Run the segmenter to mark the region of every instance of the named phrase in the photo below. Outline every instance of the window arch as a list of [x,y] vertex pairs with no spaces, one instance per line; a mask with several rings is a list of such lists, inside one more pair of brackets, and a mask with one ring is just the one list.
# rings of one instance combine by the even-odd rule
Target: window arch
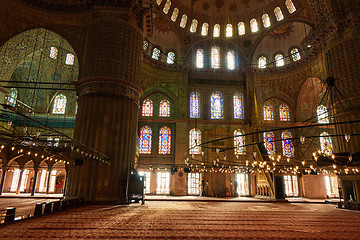
[[159,116],[162,117],[169,117],[170,115],[170,102],[167,100],[165,99],[160,102]]
[[233,97],[234,113],[234,118],[237,119],[243,119],[243,98],[242,94],[238,93],[235,93]]
[[214,26],[213,33],[213,37],[220,37],[220,25],[219,24],[215,24]]
[[216,46],[214,47],[212,47],[211,52],[211,67],[216,69],[220,68],[220,48]]
[[244,132],[241,130],[239,129],[234,131],[234,151],[235,155],[243,155],[244,153],[244,149],[243,145],[245,145],[245,139]]
[[264,132],[263,137],[264,135],[264,144],[267,151],[268,155],[275,155],[276,153],[275,142],[274,133],[272,132]]
[[245,28],[245,23],[243,22],[239,22],[238,25],[238,34],[240,35],[244,35],[246,33]]
[[159,130],[159,154],[170,154],[171,150],[171,130],[169,127],[165,126]]
[[203,22],[201,33],[202,36],[207,36],[208,34],[208,32],[209,24],[205,22],[204,24]]
[[283,156],[288,157],[293,157],[294,155],[294,147],[291,139],[292,137],[292,135],[290,131],[285,131],[281,133],[282,143]]
[[188,17],[186,14],[183,14],[181,19],[180,26],[180,27],[185,28],[187,23]]
[[174,23],[177,19],[179,13],[179,9],[178,8],[174,8],[171,18],[171,19]]
[[320,134],[320,139],[321,151],[324,155],[328,156],[332,155],[333,149],[332,142],[331,138],[327,132],[324,132]]
[[164,6],[163,11],[165,14],[168,14],[169,10],[171,6],[171,1],[169,0],[167,0]]
[[273,109],[272,105],[268,104],[265,104],[263,108],[264,120],[267,121],[273,121],[274,119]]
[[17,98],[18,92],[16,88],[11,88],[9,93],[8,96],[7,100],[7,104],[12,106],[15,107],[16,105]]
[[174,64],[175,58],[175,53],[173,52],[168,52],[167,57],[167,63],[170,64]]
[[284,64],[284,59],[282,54],[277,54],[275,57],[276,66],[279,67],[284,66],[285,62]]
[[153,103],[151,99],[146,99],[143,101],[142,108],[142,116],[151,116],[149,117],[153,116]]
[[196,145],[200,145],[201,143],[201,131],[199,129],[193,128],[195,129],[191,129],[189,133],[189,153],[192,154],[200,154],[201,151],[201,147]]
[[227,54],[227,68],[230,70],[234,70],[235,68],[235,52],[233,50],[229,50]]
[[258,31],[258,24],[256,19],[251,19],[250,23],[251,31],[252,32],[254,33]]
[[329,123],[329,121],[328,112],[326,107],[322,105],[321,105],[317,107],[317,113],[318,123]]
[[226,37],[232,37],[233,35],[233,29],[232,24],[227,24],[226,27]]
[[280,21],[284,19],[284,17],[282,12],[280,8],[281,7],[276,7],[274,10],[275,18],[276,16],[277,21]]
[[211,119],[223,119],[224,117],[224,112],[223,97],[222,93],[218,92],[220,91],[216,91],[211,94],[211,100],[210,98],[211,106]]
[[264,14],[262,17],[264,27],[267,28],[271,26],[270,18],[268,14]]
[[294,13],[296,10],[296,8],[293,2],[291,1],[293,0],[286,0],[286,1],[285,3],[288,10],[290,14]]
[[149,126],[145,126],[140,129],[140,154],[151,154],[152,136],[152,130]]
[[54,104],[52,113],[55,114],[65,114],[66,104],[66,100],[67,100],[65,95],[61,94],[60,94],[56,96],[54,100]]
[[202,49],[198,49],[196,53],[196,68],[203,68],[204,66],[204,50]]
[[291,53],[292,59],[294,62],[300,60],[301,58],[301,56],[298,49],[297,48],[293,48],[290,53]]
[[190,32],[195,33],[197,29],[198,23],[199,22],[195,19],[193,19],[192,22],[190,29]]
[[190,95],[190,118],[200,118],[200,94],[197,92],[192,92]]
[[281,105],[280,105],[279,109],[280,121],[290,121],[290,114],[289,107],[287,105],[283,104]]
[[265,56],[261,56],[259,59],[258,64],[258,68],[266,68],[266,67],[267,61],[266,63],[267,60]]
[[55,47],[51,47],[50,50],[50,52],[49,57],[53,59],[57,59],[58,51],[59,50]]
[[74,65],[74,62],[75,58],[74,54],[70,53],[69,52],[66,56],[65,64],[68,65]]
[[152,57],[153,59],[158,60],[159,60],[160,54],[160,50],[158,48],[154,48],[153,50]]

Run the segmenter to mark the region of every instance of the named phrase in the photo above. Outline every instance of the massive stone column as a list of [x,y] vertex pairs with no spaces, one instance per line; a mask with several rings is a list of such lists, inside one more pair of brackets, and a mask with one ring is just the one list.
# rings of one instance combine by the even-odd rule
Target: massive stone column
[[102,164],[98,161],[92,160],[86,160],[80,165],[70,167],[66,192],[66,197],[83,197],[91,201],[98,201],[127,202],[127,192],[130,164],[135,158],[139,100],[142,92],[139,86],[141,60],[142,56],[142,31],[139,27],[138,17],[132,14],[130,8],[114,9],[110,11],[106,9],[94,10],[92,22],[89,26],[85,51],[84,65],[82,79],[75,84],[78,96],[78,110],[75,127],[74,138],[84,144],[108,156],[111,160],[111,166]]

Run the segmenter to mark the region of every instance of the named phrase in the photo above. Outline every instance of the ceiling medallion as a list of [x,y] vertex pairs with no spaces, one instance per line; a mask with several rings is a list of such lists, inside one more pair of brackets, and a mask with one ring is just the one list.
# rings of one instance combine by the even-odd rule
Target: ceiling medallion
[[292,23],[288,23],[273,31],[269,33],[269,38],[280,39],[282,38],[285,39],[293,32],[294,32],[294,25]]

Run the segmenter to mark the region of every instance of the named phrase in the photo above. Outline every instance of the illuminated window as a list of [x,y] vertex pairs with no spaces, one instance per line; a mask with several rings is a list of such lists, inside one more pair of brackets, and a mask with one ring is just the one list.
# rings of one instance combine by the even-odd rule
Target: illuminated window
[[220,68],[220,48],[215,46],[216,47],[212,47],[211,52],[211,67],[216,69]]
[[200,194],[201,180],[201,174],[197,172],[198,173],[188,173],[188,194],[191,195],[198,195]]
[[174,8],[171,18],[171,19],[174,23],[177,19],[179,13],[179,9],[178,8]]
[[226,27],[226,37],[232,37],[233,35],[233,28],[231,24],[227,24]]
[[7,104],[12,106],[15,107],[16,105],[17,98],[18,92],[16,88],[11,88],[9,93],[8,95]]
[[320,139],[321,151],[324,155],[328,156],[332,155],[333,149],[332,142],[331,138],[327,132],[324,132],[320,134]]
[[223,95],[218,91],[216,91],[211,94],[211,100],[210,98],[211,104],[211,119],[223,119],[224,117],[224,110],[223,99]]
[[201,33],[202,36],[207,36],[208,35],[208,31],[209,25],[208,23],[203,23]]
[[237,184],[236,188],[236,192],[238,196],[248,196],[249,194],[249,185],[248,174],[244,173],[237,173],[236,176],[236,180]]
[[270,19],[268,14],[264,14],[262,17],[264,27],[267,28],[271,26],[271,24]]
[[287,105],[283,104],[279,107],[280,119],[280,121],[290,121],[290,114],[289,107]]
[[326,107],[322,105],[321,105],[317,107],[317,113],[318,123],[329,123],[328,112]]
[[238,31],[239,35],[244,35],[246,31],[245,30],[245,26],[244,22],[239,22],[238,25]]
[[283,131],[281,135],[282,143],[283,155],[286,157],[293,157],[294,155],[294,147],[291,139],[292,137],[292,135],[290,131]]
[[18,168],[17,167],[14,171],[11,184],[10,191],[10,192],[14,192],[17,191],[18,184],[20,179],[20,169]]
[[234,118],[237,119],[243,119],[243,98],[241,94],[239,93],[235,93],[233,97],[234,113]]
[[339,191],[338,187],[339,187],[338,179],[336,175],[332,175],[334,176],[324,176],[325,180],[325,184],[327,192],[327,196],[331,198],[339,197]]
[[43,169],[41,171],[40,179],[39,188],[39,192],[46,192],[47,184],[47,180],[49,172],[47,170]]
[[188,18],[186,14],[183,14],[181,19],[180,26],[180,27],[185,28],[187,23]]
[[203,68],[204,66],[204,50],[202,49],[198,49],[196,53],[196,68]]
[[160,52],[161,51],[157,48],[154,48],[153,50],[152,57],[153,59],[158,60],[159,60]]
[[143,49],[144,51],[147,50],[149,44],[148,43],[146,40],[144,40],[143,45]]
[[276,153],[275,144],[275,140],[273,132],[264,132],[264,144],[267,151],[268,155],[275,155]]
[[219,24],[215,24],[214,27],[213,33],[213,37],[220,37],[220,25]]
[[167,59],[167,63],[170,64],[174,64],[175,57],[175,53],[173,52],[168,52]]
[[20,186],[20,192],[24,192],[26,189],[27,180],[28,180],[29,171],[28,169],[24,169],[22,174]]
[[280,21],[284,19],[284,17],[280,8],[281,7],[276,7],[274,10],[275,18],[276,16],[277,21]]
[[160,5],[162,1],[163,0],[156,0],[157,4]]
[[199,22],[195,19],[193,19],[192,22],[190,29],[190,32],[195,33],[197,29],[198,23]]
[[171,148],[171,130],[169,127],[165,126],[159,130],[159,154],[170,154]]
[[263,107],[264,120],[269,121],[273,121],[274,119],[273,111],[273,107],[271,105],[267,104]]
[[149,126],[145,126],[140,129],[140,154],[151,154],[152,136],[152,131],[150,127]]
[[55,114],[65,114],[66,104],[67,99],[65,98],[67,97],[62,94],[60,94],[56,96],[54,102],[53,109],[52,113]]
[[200,94],[197,92],[192,92],[190,95],[190,118],[200,118]]
[[68,65],[74,65],[75,56],[73,54],[69,53],[66,55],[66,57],[65,64]]
[[256,19],[251,19],[250,23],[251,31],[252,32],[254,33],[258,31],[258,24]]
[[258,63],[258,67],[261,68],[266,68],[266,66],[267,62],[265,61],[267,61],[265,56],[261,56],[259,59]]
[[49,192],[50,192],[54,193],[55,192],[56,176],[56,172],[57,172],[56,170],[52,170],[50,176],[49,188]]
[[278,54],[275,56],[276,66],[279,67],[284,66],[284,59],[282,54]]
[[162,100],[160,103],[159,116],[162,117],[169,117],[170,115],[170,103],[169,101],[165,99],[166,100]]
[[150,189],[151,173],[147,171],[140,171],[138,172],[140,176],[144,176],[145,178],[145,193],[149,194],[150,193]]
[[156,194],[168,194],[170,193],[169,189],[170,183],[170,173],[168,172],[158,172],[157,175],[157,185]]
[[297,196],[299,195],[298,188],[298,183],[297,176],[295,175],[286,175],[284,176],[284,180],[285,192],[286,196]]
[[189,135],[189,153],[192,154],[200,154],[201,150],[201,147],[199,146],[197,146],[201,144],[201,131],[199,129],[195,129],[190,130]]
[[51,47],[50,50],[50,52],[49,57],[53,59],[57,59],[58,51],[59,50],[55,47]]
[[172,1],[168,0],[167,1],[164,6],[163,11],[165,14],[169,14],[168,13],[171,6],[171,2]]
[[293,0],[286,0],[286,1],[285,3],[288,10],[290,14],[294,13],[296,10],[296,8],[292,1]]
[[142,110],[142,116],[153,116],[153,104],[152,100],[148,99],[147,99],[143,101]]
[[227,68],[230,70],[234,70],[235,68],[235,52],[233,50],[229,50],[231,51],[228,51],[227,56]]
[[245,140],[244,132],[241,130],[239,129],[234,131],[234,151],[235,155],[242,155],[244,154],[244,150]]
[[299,51],[297,48],[295,48],[291,50],[291,55],[294,62],[300,60],[301,58]]

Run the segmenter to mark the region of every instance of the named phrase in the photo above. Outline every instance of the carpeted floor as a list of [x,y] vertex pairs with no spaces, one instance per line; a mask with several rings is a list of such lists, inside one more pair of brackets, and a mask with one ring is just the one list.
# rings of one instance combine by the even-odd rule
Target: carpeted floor
[[143,206],[136,204],[128,206],[87,206],[59,213],[20,222],[0,228],[0,239],[178,239],[182,238],[193,239],[338,239],[360,239],[360,212],[340,209],[336,209],[334,205],[313,204],[269,203],[203,202],[175,202],[153,201],[147,203]]

